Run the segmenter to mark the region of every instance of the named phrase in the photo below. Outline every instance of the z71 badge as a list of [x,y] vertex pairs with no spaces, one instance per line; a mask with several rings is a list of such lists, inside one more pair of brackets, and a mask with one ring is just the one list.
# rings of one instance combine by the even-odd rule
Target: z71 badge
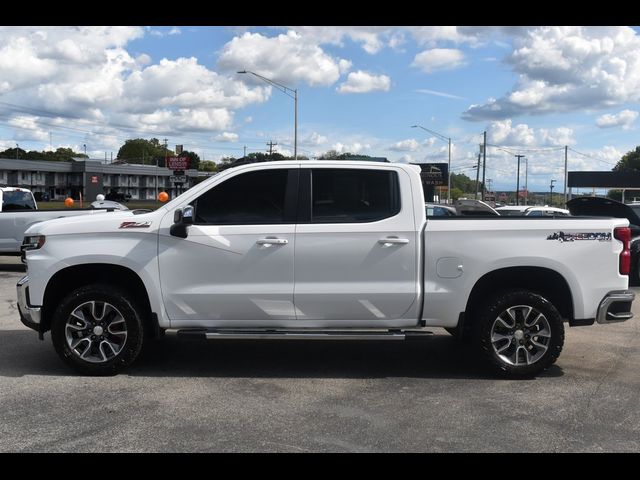
[[567,233],[560,231],[552,234],[547,237],[547,240],[557,240],[562,243],[563,242],[568,242],[588,240],[607,241],[611,241],[611,232],[589,232],[571,233]]
[[118,229],[122,229],[141,228],[149,228],[153,222],[149,221],[144,221],[146,222],[122,222]]

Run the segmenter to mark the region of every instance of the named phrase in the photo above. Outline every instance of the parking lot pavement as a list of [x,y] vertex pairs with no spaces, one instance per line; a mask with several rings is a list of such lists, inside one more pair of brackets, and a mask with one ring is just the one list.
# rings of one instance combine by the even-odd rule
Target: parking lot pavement
[[105,378],[75,376],[56,356],[47,333],[44,343],[19,322],[15,304],[15,283],[24,273],[18,258],[0,257],[0,452],[32,451],[71,452],[142,451],[340,451],[463,451],[534,452],[565,451],[640,451],[640,346],[639,319],[620,324],[567,329],[565,348],[557,364],[535,380],[514,381],[495,378],[474,356],[441,329],[435,329],[432,337],[404,342],[201,341],[166,338],[147,345],[138,361],[126,374]]

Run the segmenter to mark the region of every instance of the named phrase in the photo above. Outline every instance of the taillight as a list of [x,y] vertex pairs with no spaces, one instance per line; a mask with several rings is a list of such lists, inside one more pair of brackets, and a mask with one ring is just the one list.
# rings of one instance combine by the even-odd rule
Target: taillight
[[628,227],[615,227],[614,230],[614,238],[615,238],[623,242],[623,249],[619,256],[619,273],[623,275],[629,275],[630,271],[631,261],[630,242],[631,238],[631,229]]

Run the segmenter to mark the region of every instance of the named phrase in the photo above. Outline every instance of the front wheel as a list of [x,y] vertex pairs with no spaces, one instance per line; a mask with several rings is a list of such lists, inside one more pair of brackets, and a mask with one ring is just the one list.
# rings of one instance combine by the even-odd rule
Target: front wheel
[[561,315],[551,303],[540,295],[526,290],[514,290],[496,294],[481,308],[476,329],[476,338],[482,352],[489,362],[501,372],[512,377],[531,377],[545,370],[555,362],[560,354],[564,343],[564,327]]
[[126,293],[110,285],[97,284],[78,288],[64,298],[54,313],[51,332],[53,344],[56,351],[63,361],[82,374],[91,375],[114,375],[132,363],[137,357],[141,350],[144,337],[140,310]]

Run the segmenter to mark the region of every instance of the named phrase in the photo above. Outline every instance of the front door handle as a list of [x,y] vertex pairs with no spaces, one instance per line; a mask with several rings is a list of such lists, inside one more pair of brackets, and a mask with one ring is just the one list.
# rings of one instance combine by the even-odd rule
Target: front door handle
[[272,245],[283,245],[288,244],[288,240],[274,237],[265,237],[267,238],[262,238],[256,241],[256,244],[261,245],[269,246]]
[[404,238],[392,237],[388,237],[378,240],[378,243],[382,244],[385,246],[390,246],[396,244],[407,244],[409,243],[409,239]]

